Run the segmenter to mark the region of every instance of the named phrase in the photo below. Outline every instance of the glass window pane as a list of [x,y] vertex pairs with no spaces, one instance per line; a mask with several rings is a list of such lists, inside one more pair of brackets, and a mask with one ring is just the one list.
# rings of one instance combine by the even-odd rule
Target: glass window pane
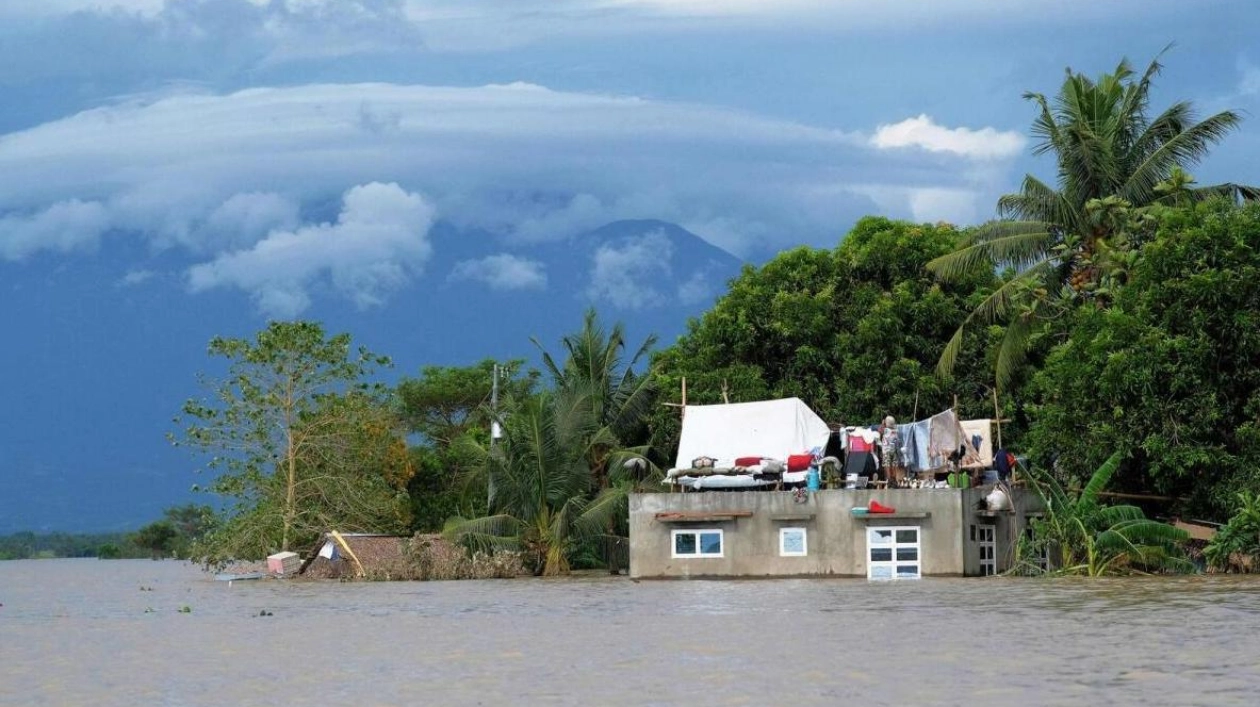
[[781,550],[783,554],[805,554],[806,550],[805,541],[806,534],[804,529],[793,529],[781,529]]
[[902,547],[897,549],[896,556],[898,561],[918,561],[918,549],[913,547]]
[[899,565],[896,570],[897,577],[917,577],[919,574],[919,568],[917,564],[913,564],[911,565]]
[[917,529],[904,529],[896,531],[896,543],[918,543],[918,533]]
[[892,548],[870,548],[870,560],[873,562],[887,562],[892,560]]
[[870,571],[870,579],[891,579],[893,576],[892,569],[889,565],[873,566]]
[[722,549],[721,542],[722,536],[720,533],[712,532],[700,533],[700,546],[702,554],[722,554]]
[[692,533],[679,533],[675,535],[675,554],[680,555],[688,555],[696,553],[696,536]]
[[870,544],[889,544],[892,540],[892,530],[875,529],[871,529],[869,535],[869,540]]

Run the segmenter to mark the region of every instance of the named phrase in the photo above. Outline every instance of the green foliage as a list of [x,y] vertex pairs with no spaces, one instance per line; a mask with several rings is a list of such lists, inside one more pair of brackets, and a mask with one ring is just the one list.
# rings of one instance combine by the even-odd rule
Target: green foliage
[[479,550],[507,549],[522,552],[526,561],[537,573],[550,576],[569,572],[571,555],[584,539],[604,534],[608,520],[619,510],[612,489],[590,500],[591,475],[578,442],[589,434],[590,415],[572,405],[572,399],[546,391],[521,401],[509,401],[503,437],[492,449],[465,437],[464,451],[474,462],[468,473],[482,479],[489,490],[488,515],[474,519],[453,519],[446,529],[447,537]]
[[7,535],[0,535],[0,560],[11,560],[45,558],[78,558],[97,557],[113,559],[147,557],[148,553],[137,548],[129,543],[127,533],[37,533],[24,531]]
[[448,448],[459,437],[474,430],[487,429],[490,423],[490,401],[495,366],[507,373],[500,373],[501,394],[506,397],[525,398],[535,387],[539,373],[532,370],[522,375],[523,360],[514,360],[502,363],[486,359],[472,366],[423,366],[419,378],[403,378],[396,387],[396,394],[404,421],[410,431],[422,435],[426,443],[436,448]]
[[[544,351],[543,361],[555,388],[528,396],[509,395],[502,403],[503,438],[491,446],[467,434],[457,444],[458,454],[472,462],[465,475],[470,485],[487,489],[487,515],[470,520],[454,518],[445,529],[448,537],[480,550],[509,549],[521,552],[527,564],[543,575],[566,574],[575,560],[587,565],[595,553],[616,572],[626,548],[626,504],[628,491],[651,477],[656,468],[642,460],[646,449],[628,446],[647,438],[645,419],[655,396],[651,378],[634,370],[654,342],[650,338],[626,360],[624,330],[619,324],[605,331],[593,309],[586,313],[581,329],[561,340],[566,355],[562,363]],[[626,467],[630,458],[643,465]]]
[[495,365],[499,366],[500,395],[505,399],[525,399],[536,389],[539,373],[533,370],[523,371],[523,361],[517,360],[496,364],[495,360],[487,359],[475,365],[463,367],[424,366],[418,378],[404,378],[395,389],[402,417],[410,432],[418,434],[421,442],[410,450],[414,474],[408,484],[413,530],[423,532],[440,531],[451,517],[477,517],[485,513],[486,488],[467,483],[465,471],[468,461],[459,453],[460,439],[467,435],[483,444],[487,443],[492,414],[490,403]]
[[[800,397],[831,422],[869,423],[890,414],[907,421],[914,413],[935,413],[951,405],[957,393],[964,412],[992,415],[984,358],[985,340],[970,336],[956,377],[942,379],[932,370],[949,335],[997,282],[991,272],[981,269],[947,283],[937,282],[923,269],[926,263],[952,250],[962,234],[949,224],[921,225],[872,217],[862,219],[834,251],[800,248],[782,253],[759,269],[748,265],[711,310],[689,324],[688,333],[654,357],[653,372],[659,389],[673,402],[679,402],[682,378],[686,378],[688,404],[723,403],[723,389],[731,403],[778,397]],[[677,445],[678,410],[660,407],[653,414],[653,447],[671,449]]]
[[133,547],[147,552],[153,558],[173,557],[186,559],[191,556],[193,546],[205,536],[212,531],[217,523],[217,518],[212,507],[190,503],[186,505],[168,508],[164,513],[163,519],[150,523],[128,537],[129,544]]
[[1260,567],[1260,493],[1241,491],[1236,496],[1238,503],[1236,511],[1226,524],[1218,530],[1216,534],[1204,549],[1204,556],[1209,566],[1218,570],[1227,571],[1236,567],[1245,567],[1254,571]]
[[379,389],[364,382],[372,372],[390,362],[362,348],[352,352],[348,333],[327,337],[319,323],[300,322],[272,322],[252,339],[214,338],[208,351],[231,362],[225,379],[206,382],[211,398],[189,400],[183,407],[182,432],[171,441],[210,455],[207,468],[217,474],[206,489],[234,501],[223,524],[202,539],[195,552],[204,563],[217,563],[236,558],[255,558],[311,540],[330,525],[346,530],[392,530],[401,518],[397,509],[406,507],[396,490],[409,478],[401,432]]
[[1072,313],[1070,336],[1052,352],[1030,386],[1029,413],[1036,421],[1027,440],[1034,462],[1055,466],[1064,479],[1083,479],[1114,450],[1129,456],[1118,478],[1120,488],[1187,498],[1183,511],[1201,517],[1222,515],[1239,489],[1260,489],[1260,302],[1260,206],[1215,202],[1161,213],[1158,232],[1133,262],[1128,281],[1109,310],[1086,306]]
[[1039,109],[1031,131],[1038,140],[1033,154],[1053,154],[1057,163],[1056,188],[1028,174],[1018,193],[1004,195],[997,204],[1001,219],[973,231],[953,252],[932,261],[928,267],[945,278],[957,277],[979,266],[1011,268],[1016,275],[977,306],[940,357],[939,368],[946,373],[954,368],[964,327],[981,322],[1008,322],[1008,339],[996,361],[999,384],[1007,385],[1027,350],[1024,344],[1032,330],[1046,327],[1062,307],[1055,300],[1089,300],[1105,305],[1129,251],[1137,245],[1146,222],[1143,210],[1153,205],[1176,205],[1221,195],[1253,200],[1260,195],[1256,188],[1227,184],[1195,189],[1183,169],[1202,160],[1210,149],[1238,125],[1240,116],[1227,110],[1196,122],[1189,102],[1178,102],[1152,118],[1148,113],[1152,81],[1162,67],[1154,60],[1139,78],[1125,60],[1113,72],[1094,79],[1069,70],[1054,100],[1036,92],[1024,94]]
[[100,559],[121,559],[122,555],[122,552],[119,546],[113,543],[105,543],[100,545],[97,551],[97,557]]
[[1074,491],[1062,485],[1053,475],[1033,469],[1027,471],[1027,478],[1044,502],[1045,516],[1032,522],[1035,541],[1024,544],[1021,567],[1026,569],[1034,566],[1030,558],[1049,556],[1052,562],[1048,570],[1060,574],[1075,574],[1097,576],[1154,571],[1191,571],[1194,567],[1182,557],[1181,547],[1188,538],[1188,533],[1170,525],[1147,519],[1141,510],[1132,505],[1103,505],[1098,498],[1119,468],[1121,455],[1115,452],[1097,469],[1082,488]]

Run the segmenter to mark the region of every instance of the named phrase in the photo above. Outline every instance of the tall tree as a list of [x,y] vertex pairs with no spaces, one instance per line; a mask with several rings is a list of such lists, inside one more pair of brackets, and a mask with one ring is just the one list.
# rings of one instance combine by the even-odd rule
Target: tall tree
[[304,513],[301,470],[304,464],[313,464],[358,431],[346,419],[365,411],[362,406],[337,402],[335,396],[353,391],[366,396],[374,390],[365,382],[371,373],[390,361],[361,347],[353,351],[348,333],[328,337],[317,322],[272,322],[252,339],[215,337],[209,345],[210,355],[229,359],[228,374],[221,380],[204,380],[213,397],[187,400],[177,421],[184,428],[170,439],[178,446],[187,446],[211,455],[207,468],[218,474],[206,489],[236,501],[229,513],[234,521],[257,520],[251,523],[230,523],[213,534],[228,552],[260,554],[276,547],[288,551],[295,540],[295,529]]
[[620,510],[619,495],[612,488],[592,499],[590,473],[582,451],[582,441],[592,434],[590,413],[573,397],[546,391],[521,401],[508,401],[503,437],[493,448],[468,437],[463,438],[461,445],[472,462],[465,472],[483,483],[489,492],[487,516],[473,519],[453,519],[445,532],[451,537],[478,548],[502,548],[523,552],[528,563],[539,574],[547,576],[568,573],[572,555],[582,542],[600,538]]
[[408,486],[415,531],[440,531],[448,519],[455,516],[474,517],[485,512],[486,488],[467,484],[467,476],[460,471],[470,462],[460,451],[458,442],[464,435],[471,435],[482,444],[487,443],[493,411],[490,404],[496,368],[499,376],[501,399],[524,399],[533,393],[539,373],[534,370],[523,371],[523,360],[501,362],[487,359],[470,366],[424,366],[416,378],[405,378],[397,385],[396,394],[402,417],[410,431],[420,436],[420,442],[410,450],[416,472]]
[[971,232],[954,251],[929,262],[928,268],[945,279],[971,272],[977,267],[1010,268],[1013,274],[972,312],[943,351],[937,367],[944,373],[952,370],[960,350],[964,329],[978,322],[1004,322],[1009,326],[996,363],[999,382],[1007,383],[1026,350],[1028,340],[1049,317],[1061,310],[1053,299],[1075,301],[1103,287],[1121,259],[1116,256],[1135,245],[1135,209],[1223,195],[1238,199],[1260,199],[1260,189],[1232,184],[1194,188],[1184,170],[1196,164],[1241,121],[1234,111],[1224,111],[1197,121],[1190,103],[1180,100],[1152,118],[1149,113],[1151,83],[1162,68],[1157,57],[1138,78],[1126,59],[1112,72],[1093,79],[1069,69],[1054,101],[1039,93],[1024,94],[1039,110],[1032,127],[1035,155],[1053,154],[1057,165],[1055,188],[1029,173],[1018,192],[998,199],[999,220]]
[[[568,441],[582,450],[594,492],[624,511],[631,483],[616,483],[614,476],[626,476],[624,467],[613,468],[632,457],[643,458],[647,452],[648,428],[646,423],[655,399],[655,385],[650,375],[634,369],[645,360],[657,340],[651,335],[627,357],[627,343],[623,325],[618,323],[608,330],[601,325],[595,309],[587,309],[580,330],[561,339],[565,357],[561,364],[534,339],[535,344],[543,353],[543,362],[552,378],[558,405],[585,418],[571,429],[582,431]],[[619,572],[623,543],[617,526],[619,517],[623,526],[629,522],[623,513],[608,516],[603,554],[611,573]]]
[[[961,233],[949,224],[916,224],[868,216],[857,223],[836,249],[799,248],[784,252],[760,267],[747,266],[710,311],[690,323],[687,334],[655,356],[652,369],[661,390],[678,403],[682,377],[687,379],[689,404],[743,402],[771,397],[799,397],[831,422],[871,423],[890,413],[900,419],[949,407],[957,394],[965,412],[993,414],[986,386],[990,381],[982,352],[988,340],[970,336],[956,377],[942,380],[932,369],[946,340],[978,300],[997,284],[992,272],[979,269],[969,277],[940,283],[923,269],[928,261],[951,250]],[[654,447],[677,448],[678,410],[659,406],[653,415]]]
[[654,399],[654,383],[650,376],[635,370],[635,366],[646,359],[657,338],[651,335],[626,359],[627,345],[623,324],[617,323],[607,332],[600,323],[595,309],[587,309],[580,330],[562,338],[565,359],[560,363],[535,340],[535,344],[543,353],[543,362],[551,376],[558,395],[566,396],[573,409],[582,411],[589,418],[584,426],[589,432],[582,445],[595,487],[599,490],[608,488],[610,481],[609,466],[614,450],[646,440],[645,421]]

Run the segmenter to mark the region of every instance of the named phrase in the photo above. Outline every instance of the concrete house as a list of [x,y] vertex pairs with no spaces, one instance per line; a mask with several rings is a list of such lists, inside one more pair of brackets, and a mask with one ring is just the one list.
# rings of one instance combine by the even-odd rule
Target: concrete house
[[[635,577],[725,577],[830,575],[890,579],[930,576],[985,576],[1009,570],[1020,534],[1026,530],[1031,495],[1014,489],[1010,510],[987,511],[988,486],[972,489],[895,489],[873,490],[837,489],[810,492],[776,491],[633,494],[630,499],[630,576]],[[891,514],[854,513],[853,508],[866,509],[872,500],[895,510]]]
[[[990,511],[992,486],[973,488],[823,488],[838,474],[839,464],[830,469],[831,480],[813,478],[806,489],[807,471],[775,466],[775,459],[787,459],[810,449],[818,460],[833,431],[798,399],[724,405],[687,406],[676,468],[670,472],[670,485],[685,492],[633,494],[630,499],[630,575],[637,578],[660,577],[846,576],[876,579],[907,579],[928,576],[982,576],[1004,572],[1013,564],[1018,540],[1039,507],[1039,499],[1021,489],[1003,489],[1005,497]],[[893,512],[871,513],[872,502]],[[742,471],[735,474],[719,473],[732,465]]]

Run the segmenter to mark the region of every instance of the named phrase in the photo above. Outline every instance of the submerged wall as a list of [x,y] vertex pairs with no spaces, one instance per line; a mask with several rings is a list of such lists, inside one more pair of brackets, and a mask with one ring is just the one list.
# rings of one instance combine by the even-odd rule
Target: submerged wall
[[[972,521],[979,490],[931,489],[893,489],[889,490],[822,490],[806,495],[804,504],[796,502],[796,495],[789,491],[671,493],[633,494],[630,499],[630,574],[634,577],[775,576],[826,575],[867,577],[867,529],[874,526],[919,527],[922,575],[962,575],[965,571],[965,526]],[[674,557],[673,530],[721,529],[723,537],[722,557]],[[780,552],[780,528],[805,528],[807,551],[804,556],[782,556]],[[872,499],[896,509],[896,515],[858,517],[849,512],[852,507],[866,507]]]

